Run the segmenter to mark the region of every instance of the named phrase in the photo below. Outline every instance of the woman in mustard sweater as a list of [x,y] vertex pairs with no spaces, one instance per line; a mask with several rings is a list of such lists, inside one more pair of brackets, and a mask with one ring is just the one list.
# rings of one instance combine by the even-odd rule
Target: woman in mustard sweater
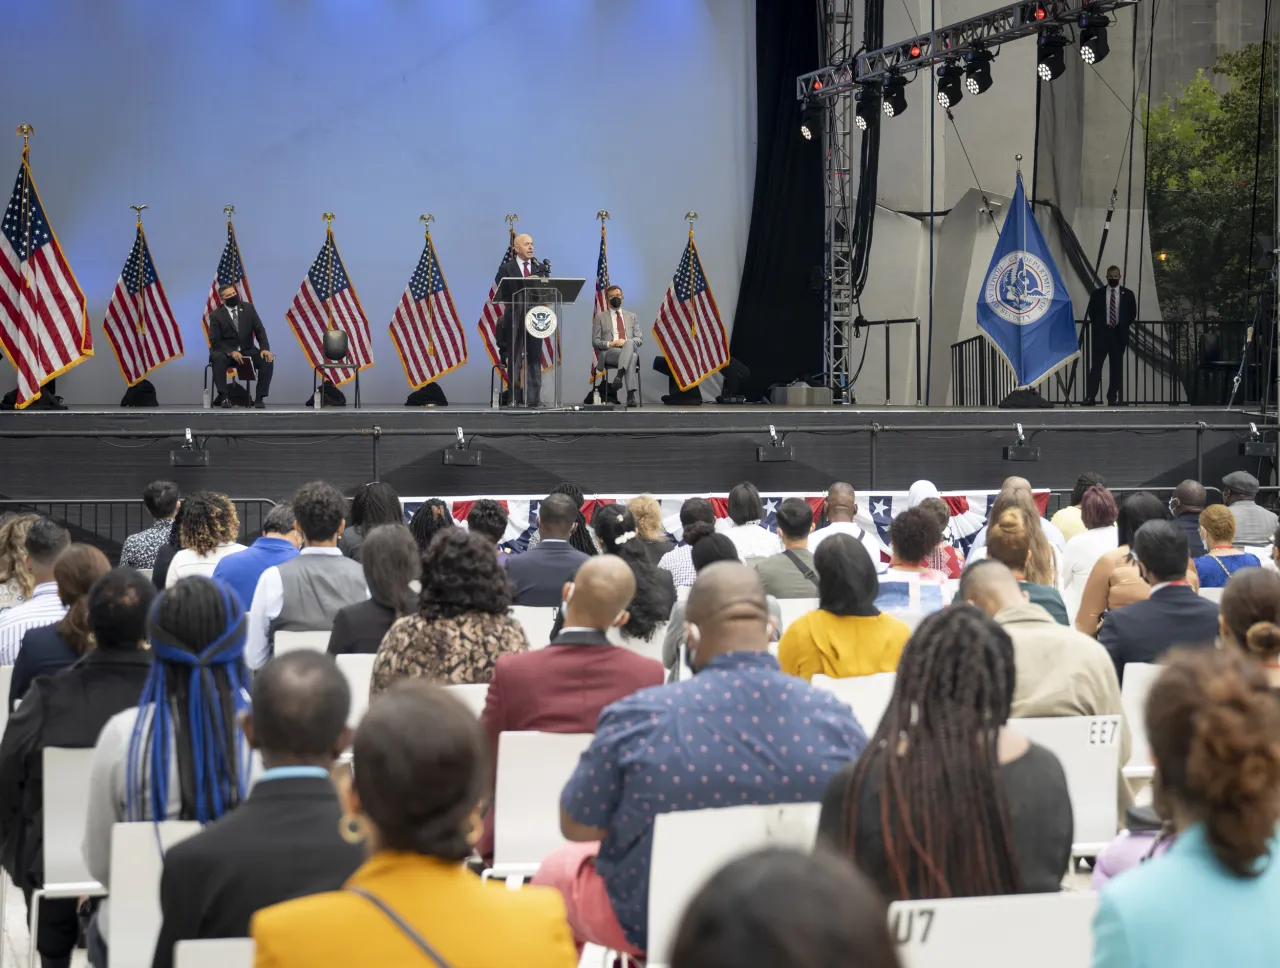
[[819,580],[819,608],[800,617],[788,626],[779,644],[778,659],[783,671],[810,680],[815,673],[840,678],[896,671],[903,647],[910,635],[910,628],[897,618],[880,612],[874,605],[880,586],[875,567],[862,544],[849,535],[833,535],[822,542],[813,556]]

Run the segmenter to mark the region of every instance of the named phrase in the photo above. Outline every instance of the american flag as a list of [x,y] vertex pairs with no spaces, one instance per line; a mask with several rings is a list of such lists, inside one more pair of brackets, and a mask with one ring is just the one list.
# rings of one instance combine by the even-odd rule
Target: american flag
[[325,371],[329,382],[338,387],[354,379],[357,370],[364,370],[374,364],[368,322],[338,252],[331,227],[326,233],[326,239],[293,300],[286,316],[311,366],[329,362],[323,355],[323,334],[329,327],[330,312],[334,329],[345,331],[348,336],[348,356],[344,358],[353,365],[337,370]]
[[[496,294],[502,266],[515,260],[514,246],[515,234],[511,227],[508,247],[499,265],[495,279],[483,308],[478,326],[491,365],[497,366],[504,386],[508,383],[506,370],[500,364],[500,357],[496,333],[497,324],[503,313],[503,305],[494,301]],[[541,360],[544,371],[554,366],[554,352],[553,339],[543,340]],[[523,333],[523,319],[512,323],[517,326],[517,334]]]
[[69,266],[42,207],[25,151],[14,189],[0,225],[0,345],[17,372],[16,407],[22,409],[39,397],[41,386],[93,355],[92,335],[87,316],[87,302]]
[[672,283],[668,289],[653,328],[656,339],[680,389],[685,390],[695,386],[728,364],[729,356],[726,334],[712,292],[706,279],[691,231],[690,236]]
[[103,329],[112,347],[127,385],[134,386],[151,372],[169,361],[184,356],[181,333],[168,304],[151,256],[142,225],[139,220],[134,243],[114,290],[104,318]]
[[228,218],[227,227],[227,239],[212,283],[201,322],[203,331],[208,343],[208,325],[211,314],[222,304],[219,292],[221,287],[235,284],[241,301],[252,303],[252,298],[232,223]]
[[[607,308],[605,293],[609,285],[605,225],[602,220],[600,245],[597,266],[593,311],[593,318]],[[593,346],[591,370],[591,379],[594,383],[599,367],[599,355]]]
[[389,330],[403,364],[409,384],[415,390],[464,364],[468,357],[464,331],[441,269],[431,236],[428,230],[423,252],[390,323]]

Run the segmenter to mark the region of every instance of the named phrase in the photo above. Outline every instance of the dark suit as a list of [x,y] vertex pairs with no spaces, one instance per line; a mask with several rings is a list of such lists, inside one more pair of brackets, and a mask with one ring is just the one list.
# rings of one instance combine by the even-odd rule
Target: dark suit
[[14,664],[8,700],[10,709],[25,696],[35,677],[43,675],[52,675],[74,664],[79,657],[74,649],[62,636],[56,624],[29,629],[24,635],[21,646]]
[[344,843],[338,833],[341,811],[333,785],[327,777],[297,777],[261,780],[241,805],[167,852],[159,890],[163,920],[152,968],[171,968],[174,944],[181,940],[248,937],[250,918],[262,908],[306,895],[338,890],[363,861],[363,846]]
[[[499,657],[495,665],[481,719],[488,738],[491,754],[490,763],[497,764],[499,734],[504,731],[536,731],[558,733],[594,733],[601,709],[645,687],[662,685],[665,673],[660,663],[610,643],[603,632],[592,630],[561,634],[547,647],[528,652]],[[486,817],[485,832],[477,848],[482,857],[491,858],[493,847],[493,813]]]
[[1115,664],[1117,675],[1122,681],[1124,663],[1155,663],[1165,652],[1178,647],[1213,647],[1219,632],[1217,604],[1200,596],[1191,586],[1183,584],[1167,586],[1153,592],[1150,598],[1109,611],[1098,631],[1097,639],[1107,650]]
[[[500,356],[508,371],[508,386],[514,389],[521,364],[525,369],[525,389],[523,393],[517,390],[513,399],[518,403],[522,398],[529,407],[539,404],[542,379],[541,355],[543,340],[529,334],[524,325],[524,315],[533,304],[521,300],[504,305],[504,313],[495,327]],[[522,262],[517,259],[500,266],[496,281],[509,277],[524,277]],[[516,361],[514,367],[508,358],[511,352],[511,328],[515,324],[515,349]],[[535,259],[530,259],[530,278],[535,272],[535,264],[541,264]]]
[[367,654],[376,654],[383,638],[396,618],[395,611],[371,599],[343,607],[335,615],[328,648],[329,654],[333,655],[358,653]]
[[226,394],[226,371],[229,365],[235,365],[230,354],[237,352],[252,360],[257,376],[257,399],[263,399],[268,395],[274,364],[263,359],[260,352],[270,349],[267,333],[258,313],[252,304],[242,301],[236,308],[234,321],[231,309],[224,305],[218,306],[210,316],[209,323],[210,360],[215,388],[219,395]]
[[1186,533],[1188,544],[1189,554],[1192,559],[1206,555],[1208,551],[1204,546],[1199,529],[1199,511],[1193,512],[1184,512],[1180,511],[1174,515],[1173,522]]
[[555,607],[560,605],[563,585],[572,579],[578,568],[590,557],[572,547],[567,541],[545,539],[532,549],[507,559],[506,567],[514,587],[513,605]]
[[1123,355],[1128,344],[1131,327],[1137,316],[1136,300],[1133,291],[1119,286],[1117,306],[1117,324],[1113,328],[1109,323],[1109,286],[1104,286],[1091,293],[1086,316],[1090,324],[1091,353],[1086,392],[1086,399],[1095,400],[1100,390],[1103,365],[1106,360],[1110,361],[1107,399],[1112,405],[1120,401],[1122,387]]

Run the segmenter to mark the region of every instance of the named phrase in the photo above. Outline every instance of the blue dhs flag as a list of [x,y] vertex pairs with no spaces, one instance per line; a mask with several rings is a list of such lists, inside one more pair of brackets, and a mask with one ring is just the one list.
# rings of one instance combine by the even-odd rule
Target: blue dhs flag
[[1079,354],[1072,303],[1025,195],[1020,171],[1016,190],[990,264],[977,307],[977,323],[1013,368],[1018,387],[1029,387]]

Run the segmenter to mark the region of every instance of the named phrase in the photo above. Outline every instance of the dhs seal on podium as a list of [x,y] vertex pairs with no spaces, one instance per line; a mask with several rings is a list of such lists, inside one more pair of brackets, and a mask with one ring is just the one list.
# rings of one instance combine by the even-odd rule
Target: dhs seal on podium
[[558,323],[556,314],[549,306],[543,305],[531,307],[525,314],[524,322],[527,333],[535,337],[546,339],[555,333]]

